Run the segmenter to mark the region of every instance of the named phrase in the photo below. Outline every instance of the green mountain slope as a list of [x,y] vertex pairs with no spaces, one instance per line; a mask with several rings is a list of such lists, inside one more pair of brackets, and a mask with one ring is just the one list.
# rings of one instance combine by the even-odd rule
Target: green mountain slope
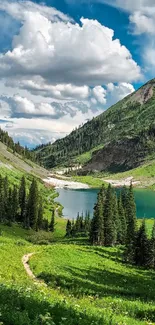
[[[48,168],[63,165],[72,165],[75,163],[83,163],[85,164],[97,155],[98,155],[98,151],[110,145],[112,151],[114,146],[116,150],[115,155],[120,155],[119,145],[124,142],[124,146],[130,145],[133,149],[130,153],[130,157],[135,154],[139,142],[140,144],[140,150],[139,155],[134,164],[130,163],[126,164],[122,161],[119,162],[122,171],[139,165],[146,157],[154,152],[154,144],[155,96],[155,78],[146,84],[137,91],[122,100],[97,117],[88,122],[81,127],[75,130],[69,135],[62,139],[58,140],[53,144],[49,144],[44,146],[38,147],[36,151],[37,158]],[[102,160],[103,162],[105,154],[103,153],[95,165],[95,169],[99,170],[107,170],[112,169],[111,161],[104,166],[104,164],[98,168],[97,164]],[[88,170],[94,169],[93,166],[89,165]],[[143,141],[144,143],[144,150],[143,150]],[[110,147],[109,147],[108,154],[109,154]],[[134,144],[138,141],[137,145]],[[119,169],[117,165],[117,170]]]
[[5,145],[1,142],[0,143],[0,171],[2,171],[2,169],[15,170],[22,173],[26,173],[40,178],[46,177],[48,175],[48,171],[44,168],[41,167],[35,163],[27,159],[16,153],[15,153]]

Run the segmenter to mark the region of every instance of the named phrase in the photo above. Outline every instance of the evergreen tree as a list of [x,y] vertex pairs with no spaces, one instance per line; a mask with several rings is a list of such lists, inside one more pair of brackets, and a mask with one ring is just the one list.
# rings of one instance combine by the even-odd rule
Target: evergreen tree
[[78,212],[75,224],[75,229],[77,233],[80,232],[81,228],[81,222],[79,213]]
[[17,188],[18,187],[14,186],[12,194],[12,220],[14,223],[17,219],[18,209],[18,193]]
[[127,226],[125,213],[122,202],[122,196],[120,193],[118,201],[118,211],[120,226],[119,230],[117,235],[118,241],[120,244],[125,244],[126,242],[127,230]]
[[94,213],[91,224],[90,237],[90,242],[94,245],[104,245],[104,225],[103,208],[103,201],[102,190],[98,193],[97,202],[94,207]]
[[24,175],[21,180],[19,191],[19,198],[20,214],[20,222],[25,223],[26,211],[26,183]]
[[66,237],[70,237],[71,235],[72,225],[70,220],[67,221],[66,230]]
[[128,199],[128,190],[126,186],[123,186],[122,190],[121,191],[121,196],[122,204],[124,211],[126,211]]
[[42,200],[41,201],[39,205],[38,213],[37,224],[37,230],[41,230],[43,227],[43,213],[44,215]]
[[83,211],[82,214],[80,217],[80,231],[81,233],[84,229],[84,222]]
[[104,210],[104,232],[105,242],[105,246],[113,246],[115,243],[115,238],[116,234],[115,227],[113,221],[113,212],[114,214],[113,207],[113,191],[111,185],[109,184],[106,195],[105,205]]
[[91,222],[90,217],[90,212],[88,212],[90,211],[86,212],[84,224],[84,229],[86,233],[89,233],[90,231]]
[[140,227],[136,235],[135,243],[134,248],[134,260],[133,260],[136,265],[141,266],[147,266],[148,262],[148,241],[146,233],[146,230],[145,219],[144,219],[141,226]]
[[27,208],[27,226],[29,225],[32,229],[36,230],[37,228],[38,210],[38,203],[39,199],[38,194],[38,187],[37,182],[34,178],[31,184],[29,194]]
[[55,212],[53,208],[51,220],[49,227],[49,230],[52,232],[54,232],[55,228]]
[[129,245],[133,243],[135,239],[135,235],[137,230],[136,210],[136,206],[134,196],[132,182],[131,184],[128,193],[127,201],[126,203],[126,207],[127,225],[127,242]]
[[10,227],[12,223],[12,191],[10,187],[9,190],[7,199],[7,203],[6,216],[7,223]]
[[117,200],[116,191],[113,191],[113,203],[112,201],[113,207],[112,205],[113,213],[113,221],[112,219],[113,227],[113,245],[116,245],[114,244],[119,243],[119,234],[121,230],[121,225],[118,213],[118,204]]
[[71,223],[71,235],[73,238],[76,234],[76,229],[74,219],[73,219]]

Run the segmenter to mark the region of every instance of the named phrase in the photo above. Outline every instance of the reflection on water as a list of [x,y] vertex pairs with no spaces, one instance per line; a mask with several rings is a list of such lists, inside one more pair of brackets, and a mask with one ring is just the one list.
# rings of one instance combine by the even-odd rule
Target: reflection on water
[[[69,218],[71,219],[76,218],[78,212],[81,213],[85,213],[85,211],[90,211],[91,215],[93,214],[93,208],[96,201],[98,190],[99,189],[83,189],[79,190],[67,189],[57,189],[59,196],[56,200],[61,203],[64,207],[63,213],[64,217]],[[155,216],[155,192],[139,189],[138,191],[137,189],[134,191],[135,195],[137,210],[137,217],[140,218],[146,217],[147,218],[154,218]]]

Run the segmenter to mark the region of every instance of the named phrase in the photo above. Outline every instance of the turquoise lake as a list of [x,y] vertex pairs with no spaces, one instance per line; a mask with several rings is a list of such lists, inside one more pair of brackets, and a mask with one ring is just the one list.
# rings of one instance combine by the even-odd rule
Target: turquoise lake
[[[93,213],[93,208],[96,201],[98,190],[96,189],[83,189],[79,190],[67,189],[57,189],[59,196],[56,200],[62,204],[64,208],[63,210],[63,214],[65,218],[69,218],[71,219],[76,218],[78,212],[81,213],[85,213],[85,211],[90,211],[91,216]],[[135,196],[137,211],[137,218],[155,218],[155,192],[147,190],[140,189],[136,189],[134,192]]]

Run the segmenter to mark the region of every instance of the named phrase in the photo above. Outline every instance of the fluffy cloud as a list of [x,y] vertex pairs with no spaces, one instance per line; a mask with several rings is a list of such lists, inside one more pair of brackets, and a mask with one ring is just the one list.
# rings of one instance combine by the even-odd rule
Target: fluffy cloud
[[93,117],[103,112],[103,110],[134,91],[134,87],[130,84],[126,83],[121,83],[117,85],[110,83],[105,88],[98,86],[91,90],[91,104],[88,100],[87,102],[71,101],[62,103],[58,102],[47,103],[45,102],[37,103],[27,98],[17,95],[10,97],[2,96],[0,100],[0,112],[2,113],[3,121],[0,120],[1,127],[8,131],[10,135],[14,137],[15,141],[20,140],[22,144],[26,144],[32,147],[38,144],[49,142],[49,141],[54,142],[55,140],[64,136],[71,132],[72,130]]
[[[131,32],[136,35],[141,35],[144,37],[139,38],[139,43],[141,47],[140,51],[142,54],[142,58],[145,65],[145,71],[149,72],[150,77],[154,76],[155,70],[155,59],[154,61],[155,53],[155,46],[153,38],[155,34],[155,0],[125,0],[127,1],[121,0],[98,0],[98,2],[105,3],[120,9],[126,11],[129,15],[130,26],[129,27]],[[91,1],[94,2],[94,0]]]
[[128,83],[120,83],[117,85],[115,85],[111,83],[110,82],[107,86],[107,100],[108,106],[110,106],[114,104],[118,101],[122,99],[128,95],[134,92],[135,91],[134,86]]
[[38,117],[33,117],[30,119],[25,117],[23,118],[13,118],[9,121],[12,123],[5,122],[7,123],[5,124],[0,121],[0,125],[4,130],[9,131],[9,133],[14,139],[16,141],[20,140],[21,143],[25,145],[26,143],[29,147],[33,147],[36,145],[43,143],[49,142],[53,142],[57,139],[63,137],[71,132],[74,128],[78,126],[102,112],[101,109],[95,112],[90,109],[87,109],[87,112],[83,113],[82,111],[77,111],[76,115],[72,116],[68,113],[64,115],[61,119],[53,119]]
[[20,27],[18,33],[13,37],[11,49],[5,53],[0,53],[0,116],[6,121],[6,125],[3,121],[3,128],[8,129],[10,134],[14,136],[15,140],[19,138],[30,145],[37,144],[48,141],[52,141],[72,131],[72,129],[102,112],[107,106],[134,90],[129,82],[137,80],[141,75],[140,68],[132,58],[131,54],[125,46],[121,45],[120,41],[114,38],[114,31],[102,25],[97,21],[82,18],[79,24],[75,23],[71,18],[55,9],[44,5],[39,5],[30,1],[12,1],[0,0],[0,10],[4,11],[14,19],[20,21]]
[[[141,9],[143,11],[145,11],[150,12],[152,7],[153,9],[155,5],[154,0],[124,0],[97,0],[98,2],[105,3],[112,6],[122,9],[126,11],[132,12]],[[94,0],[91,1],[94,2]],[[85,0],[87,1],[89,0]]]
[[[76,101],[71,101],[63,103],[57,102],[50,102],[52,103],[44,102],[35,102],[25,97],[21,97],[20,95],[16,95],[12,97],[1,96],[0,105],[0,106],[2,110],[2,114],[4,117],[4,112],[6,112],[6,117],[15,118],[20,118],[24,117],[27,118],[38,117],[54,119],[59,119],[63,116],[68,114],[72,117],[76,116],[76,114],[80,111],[83,113],[87,113],[90,108],[90,107],[89,103],[85,102],[87,103]],[[97,111],[97,109],[94,110]]]
[[5,84],[9,87],[14,87],[14,85],[19,88],[27,90],[33,94],[36,95],[40,95],[44,97],[51,97],[57,99],[63,100],[63,99],[67,100],[79,98],[77,99],[81,100],[88,99],[90,91],[89,87],[85,85],[83,86],[78,86],[70,84],[61,84],[53,85],[45,83],[44,79],[38,76],[36,77],[32,77],[32,79],[25,79],[25,78],[18,80],[18,78],[17,77],[16,82],[14,78],[9,79]]
[[16,20],[25,21],[25,20],[29,14],[34,14],[34,16],[36,12],[53,21],[58,21],[62,20],[68,22],[69,20],[73,21],[66,15],[52,7],[49,7],[45,5],[40,5],[35,3],[31,1],[21,0],[14,1],[10,0],[0,0],[0,10],[4,11],[6,12]]
[[94,97],[92,98],[92,102],[94,101],[95,104],[95,101],[100,103],[101,104],[106,104],[106,91],[103,87],[99,86],[97,86],[92,90],[92,94]]
[[155,34],[155,13],[151,16],[147,16],[144,14],[138,11],[137,11],[131,15],[130,16],[130,23],[132,24],[133,28],[133,32],[138,35],[146,33],[147,34]]
[[13,38],[13,50],[0,55],[0,77],[6,77],[18,76],[18,78],[37,76],[41,76],[47,84],[74,84],[95,86],[109,82],[118,82],[135,80],[140,77],[140,69],[132,58],[130,53],[125,46],[121,45],[119,40],[114,38],[114,31],[102,25],[98,21],[81,18],[81,25],[71,23],[67,23],[63,21],[59,22],[52,22],[46,17],[38,11],[32,13],[28,11],[25,14],[25,19],[18,35]]

